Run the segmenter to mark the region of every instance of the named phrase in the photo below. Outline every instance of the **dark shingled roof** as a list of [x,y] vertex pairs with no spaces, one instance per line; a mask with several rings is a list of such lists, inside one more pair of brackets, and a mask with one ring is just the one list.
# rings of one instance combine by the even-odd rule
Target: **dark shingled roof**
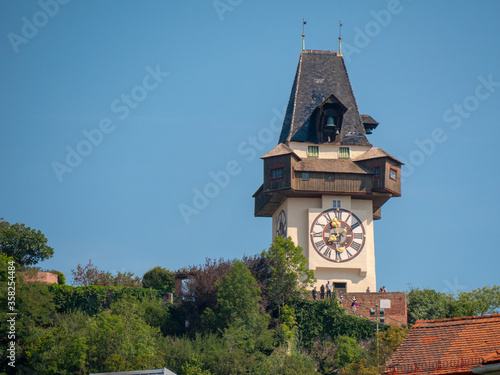
[[378,125],[379,123],[370,116],[368,115],[362,115],[364,114],[360,115],[361,122],[364,123],[369,124],[373,124]]
[[373,171],[367,168],[361,166],[357,164],[351,160],[335,159],[304,159],[295,165],[295,171],[314,172],[339,173],[364,174],[373,174]]
[[312,133],[309,128],[311,115],[316,107],[317,107],[332,95],[348,109],[343,115],[342,127],[339,140],[341,145],[371,145],[366,138],[364,127],[361,120],[343,58],[334,51],[303,50],[301,53],[288,105],[283,124],[279,142],[284,143],[292,141],[317,143],[317,139],[310,139]]
[[267,153],[260,158],[262,159],[281,155],[294,154],[298,159],[298,157],[291,148],[286,145],[287,144],[280,143],[279,144]]
[[390,158],[398,163],[402,165],[404,165],[404,163],[400,161],[385,151],[378,147],[374,147],[359,156],[353,159],[355,161],[359,161],[373,159],[386,157]]

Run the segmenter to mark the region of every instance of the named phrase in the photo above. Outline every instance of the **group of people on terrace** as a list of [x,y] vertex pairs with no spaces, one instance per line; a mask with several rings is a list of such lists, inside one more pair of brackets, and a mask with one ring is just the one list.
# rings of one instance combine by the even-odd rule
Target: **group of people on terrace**
[[[320,286],[319,297],[322,300],[326,298],[331,298],[332,296],[332,284],[328,280],[326,286],[323,284]],[[315,301],[318,297],[318,292],[316,286],[315,286],[312,291],[312,297]],[[385,286],[383,286],[379,288],[378,292],[387,292]],[[343,303],[342,295],[340,295],[339,298],[339,305]],[[370,293],[371,291],[370,287],[368,286],[366,290],[367,293]]]
[[[325,299],[325,295],[327,299],[332,297],[332,285],[329,280],[326,285],[326,287],[323,283],[320,288],[320,296],[319,294],[320,299]],[[316,287],[314,287],[314,289],[312,291],[312,296],[313,300],[316,300],[318,296],[318,292]]]
[[[383,286],[379,288],[378,292],[387,292],[386,288],[384,287],[386,286]],[[368,286],[366,290],[367,293],[370,293],[371,291],[370,287]]]

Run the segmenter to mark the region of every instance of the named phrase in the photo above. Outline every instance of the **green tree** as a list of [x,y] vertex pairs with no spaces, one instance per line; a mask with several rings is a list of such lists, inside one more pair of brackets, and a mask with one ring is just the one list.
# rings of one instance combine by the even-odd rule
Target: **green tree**
[[84,374],[88,348],[87,343],[87,335],[86,328],[89,321],[89,317],[83,313],[78,311],[67,315],[57,315],[53,325],[45,328],[40,326],[36,327],[30,332],[25,352],[27,360],[27,365],[37,373],[50,374]]
[[17,263],[22,266],[26,266],[33,265],[39,262],[52,257],[54,252],[52,247],[47,246],[47,240],[44,234],[39,230],[32,229],[20,223],[10,224],[6,221],[0,221],[0,253],[14,258]]
[[365,340],[373,337],[375,330],[376,324],[368,319],[355,316],[344,313],[344,309],[338,305],[336,298],[332,298],[321,301],[316,301],[304,299],[297,301],[295,305],[296,316],[298,325],[298,336],[303,346],[309,349],[313,346],[316,340],[326,340],[330,338],[335,340],[338,336],[343,335],[349,336],[359,340]]
[[158,266],[146,272],[143,276],[142,280],[142,284],[144,288],[152,288],[160,291],[163,293],[170,292],[174,292],[174,274],[173,272],[159,266]]
[[450,311],[455,300],[452,295],[430,289],[425,289],[421,290],[417,288],[411,288],[407,294],[408,324],[412,325],[418,320],[426,320],[441,319],[450,317]]
[[407,293],[408,309],[408,324],[414,324],[416,320],[429,320],[468,316],[473,316],[488,313],[497,313],[500,306],[500,287],[495,285],[482,287],[469,292],[459,292],[457,298],[453,295],[429,289],[423,289],[413,288]]
[[470,292],[460,292],[451,310],[452,315],[457,316],[473,316],[477,315],[498,313],[498,309],[500,308],[500,287],[495,285],[491,287],[487,286],[476,289]]
[[[377,346],[377,339],[373,337],[369,351],[370,358],[378,359],[378,365],[381,369],[384,365],[390,358],[394,352],[400,345],[405,338],[409,331],[406,327],[390,326],[385,331],[379,332],[378,343],[378,349]],[[375,363],[377,361],[371,361]]]
[[351,337],[342,335],[342,336],[337,337],[336,341],[337,347],[337,352],[335,358],[337,368],[342,368],[350,363],[359,361],[361,359],[366,356],[366,351],[358,345],[357,340]]
[[402,342],[410,330],[407,328],[395,326],[390,326],[384,331],[379,333],[378,346],[376,337],[372,338],[367,353],[359,360],[349,363],[341,369],[341,374],[346,375],[354,375],[358,374],[375,375],[383,372],[383,368],[394,352]]
[[216,283],[217,293],[217,298],[220,308],[219,318],[225,328],[224,335],[230,343],[230,346],[236,346],[241,347],[250,352],[256,348],[268,345],[270,340],[270,333],[267,329],[269,320],[269,316],[264,314],[259,308],[260,294],[260,290],[255,279],[245,264],[241,261],[235,261],[228,275],[223,280]]
[[303,249],[299,246],[295,246],[291,238],[285,239],[281,237],[277,237],[268,250],[263,252],[262,255],[271,271],[271,275],[266,286],[267,295],[272,305],[280,308],[287,304],[289,304],[303,293],[306,292],[306,288],[311,287],[315,280],[313,271],[308,268],[307,263],[307,259],[303,254]]
[[89,348],[87,354],[88,372],[120,371],[153,368],[157,366],[163,366],[163,353],[159,350],[160,333],[159,329],[149,326],[144,319],[144,310],[137,302],[130,300],[122,300],[113,304],[110,309],[102,312],[92,317],[88,329],[88,339],[87,344]]

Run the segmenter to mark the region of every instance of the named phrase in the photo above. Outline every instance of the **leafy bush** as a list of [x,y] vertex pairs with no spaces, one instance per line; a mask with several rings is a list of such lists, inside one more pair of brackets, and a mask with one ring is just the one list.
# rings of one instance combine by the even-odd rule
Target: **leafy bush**
[[64,313],[76,310],[81,310],[90,315],[94,315],[98,313],[120,299],[135,298],[139,301],[146,299],[160,299],[160,292],[150,289],[119,287],[89,286],[85,287],[74,287],[66,285],[51,284],[46,286],[53,296],[56,309],[60,313]]
[[50,270],[52,271],[46,271],[52,273],[57,274],[58,278],[58,284],[61,285],[65,285],[66,281],[66,279],[64,273],[60,271],[54,270]]
[[145,288],[152,288],[159,291],[163,293],[170,292],[170,293],[174,292],[174,276],[173,272],[158,266],[148,271],[143,275],[142,282],[142,286]]
[[296,316],[298,327],[298,335],[300,340],[304,346],[309,348],[313,346],[316,339],[324,340],[329,337],[333,339],[342,335],[347,335],[356,339],[366,339],[374,336],[375,323],[367,319],[345,314],[343,308],[338,305],[336,299],[332,298],[330,299],[316,301],[303,299],[296,301],[295,306]]

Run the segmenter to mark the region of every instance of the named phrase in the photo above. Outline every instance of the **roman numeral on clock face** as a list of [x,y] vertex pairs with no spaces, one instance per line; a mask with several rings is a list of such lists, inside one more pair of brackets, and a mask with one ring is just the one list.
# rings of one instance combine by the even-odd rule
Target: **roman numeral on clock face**
[[332,249],[331,249],[327,247],[327,249],[323,252],[325,253],[323,253],[326,257],[331,258]]
[[326,246],[325,242],[322,240],[315,243],[316,248],[320,251]]
[[361,239],[363,238],[363,234],[361,233],[354,233],[353,237],[355,238],[353,239]]
[[322,237],[322,232],[320,231],[321,232],[317,232],[313,233],[313,237]]
[[361,244],[356,242],[352,242],[350,246],[351,247],[356,251],[358,251],[360,249],[361,245]]
[[334,211],[334,212],[336,219],[341,220],[342,218],[342,211]]
[[356,221],[351,227],[352,231],[353,230],[361,225],[360,224],[360,223]]
[[341,253],[337,251],[335,253],[335,259],[338,260],[342,260],[341,255]]

